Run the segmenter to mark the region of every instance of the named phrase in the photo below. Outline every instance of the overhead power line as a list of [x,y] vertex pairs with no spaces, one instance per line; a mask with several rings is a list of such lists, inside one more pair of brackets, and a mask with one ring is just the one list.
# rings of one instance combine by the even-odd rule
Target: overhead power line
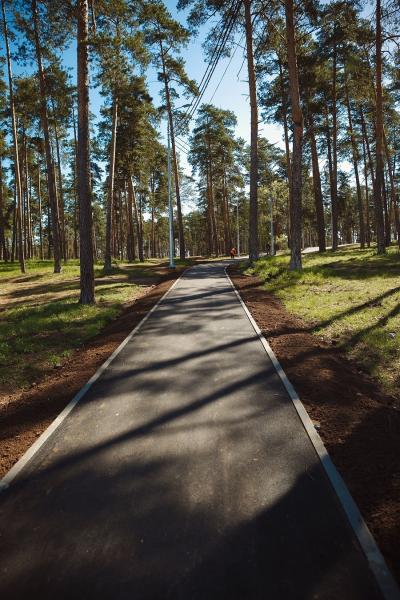
[[[235,48],[225,69],[213,93],[209,101],[211,103],[222,82],[231,63],[236,53],[238,46],[239,48],[239,43]],[[240,40],[240,42],[243,38],[243,35]]]
[[212,54],[212,58],[209,63],[200,83],[198,96],[194,97],[187,113],[177,125],[177,131],[190,121],[197,109],[202,99],[217,65],[224,51],[226,43],[235,24],[241,5],[241,1],[233,1],[228,13],[230,13],[225,20],[220,32],[217,43]]

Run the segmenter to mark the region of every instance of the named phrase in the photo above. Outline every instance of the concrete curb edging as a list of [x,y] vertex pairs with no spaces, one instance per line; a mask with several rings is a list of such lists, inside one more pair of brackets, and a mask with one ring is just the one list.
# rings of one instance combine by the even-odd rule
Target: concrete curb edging
[[385,600],[400,600],[400,589],[386,564],[385,560],[346,485],[331,459],[304,406],[273,351],[244,302],[225,268],[225,274],[235,294],[273,365],[293,403],[302,424],[308,435],[321,463],[363,551]]
[[187,267],[180,275],[158,301],[145,315],[135,327],[106,360],[96,371],[93,375],[81,389],[77,393],[62,411],[33,444],[28,449],[22,456],[0,480],[0,493],[8,488],[12,482],[26,465],[34,456],[56,430],[85,395],[92,386],[108,367],[111,363],[140,329],[150,316],[165,299],[188,269]]

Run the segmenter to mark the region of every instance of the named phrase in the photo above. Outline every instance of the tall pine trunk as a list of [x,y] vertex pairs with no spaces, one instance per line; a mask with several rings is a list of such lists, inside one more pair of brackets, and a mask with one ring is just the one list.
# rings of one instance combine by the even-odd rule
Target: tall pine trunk
[[365,228],[363,207],[358,165],[359,155],[354,132],[352,118],[351,110],[348,87],[347,80],[345,83],[345,99],[347,108],[348,118],[349,132],[352,150],[353,165],[356,183],[357,200],[359,217],[359,222],[360,244],[361,248],[365,248]]
[[66,236],[66,225],[65,221],[64,200],[63,186],[62,175],[61,160],[60,151],[60,144],[56,119],[56,116],[54,110],[54,104],[53,102],[54,126],[54,132],[56,147],[57,162],[58,184],[58,195],[59,201],[58,205],[59,207],[60,227],[62,257],[65,263],[68,259],[68,252]]
[[396,231],[397,241],[400,246],[400,223],[398,205],[398,200],[396,192],[396,187],[393,169],[393,167],[391,163],[389,149],[385,131],[383,131],[383,137],[385,152],[387,168],[390,183],[391,199],[391,205],[394,215]]
[[78,243],[79,209],[77,188],[78,184],[77,179],[77,169],[78,159],[77,140],[76,125],[74,105],[74,101],[73,100],[72,109],[73,135],[74,135],[74,180],[73,184],[74,196],[74,206],[73,219],[74,227],[73,244],[73,248],[74,258],[77,259],[79,254],[78,249]]
[[385,251],[385,237],[383,213],[383,193],[384,179],[383,146],[383,108],[382,85],[382,43],[381,20],[381,0],[377,0],[376,3],[376,122],[375,126],[376,142],[376,168],[374,198],[375,222],[377,241],[377,253],[382,255]]
[[109,186],[107,199],[106,222],[105,258],[104,267],[104,272],[111,272],[112,268],[112,240],[113,230],[114,188],[115,167],[116,151],[117,124],[118,110],[118,102],[116,97],[114,97],[112,115],[112,131],[110,149],[110,159],[109,182]]
[[88,48],[88,0],[77,0],[77,72],[78,104],[78,147],[77,182],[79,206],[80,236],[80,304],[93,304],[95,300],[94,279],[93,234],[93,224],[91,190],[90,155],[89,132],[89,71]]
[[249,216],[249,257],[250,261],[258,259],[259,255],[258,222],[258,119],[257,92],[254,63],[253,40],[253,28],[251,8],[251,0],[244,0],[246,44],[246,48],[248,75],[251,121],[250,125],[251,129],[250,140],[250,193]]
[[176,150],[174,124],[170,94],[168,75],[166,70],[164,48],[160,39],[160,53],[162,66],[165,94],[171,140],[172,154],[174,174],[174,178],[178,221],[179,243],[180,260],[185,260],[185,245],[183,221],[181,202],[180,193],[178,164]]
[[363,161],[364,171],[365,191],[366,213],[366,242],[368,247],[370,247],[371,240],[370,217],[369,189],[368,184],[368,177],[367,156],[366,147],[365,143],[364,132],[362,132]]
[[279,76],[281,100],[282,104],[285,150],[286,159],[287,179],[289,190],[289,195],[288,199],[289,203],[287,212],[288,216],[287,230],[288,240],[288,245],[290,248],[290,217],[291,195],[292,186],[291,179],[291,159],[290,154],[289,133],[287,113],[288,112],[287,101],[285,91],[283,73],[282,60],[279,54],[277,54],[279,67]]
[[51,212],[52,231],[54,259],[54,273],[61,273],[61,240],[59,215],[56,188],[51,149],[48,114],[47,103],[47,92],[46,83],[42,60],[42,51],[40,43],[40,34],[39,19],[36,0],[32,0],[31,6],[34,29],[34,34],[36,57],[38,72],[40,92],[40,107],[42,126],[44,135],[46,163],[48,184],[48,190]]
[[[15,225],[14,230],[16,238],[16,244],[14,241],[14,249],[17,248],[21,273],[25,273],[25,259],[23,239],[22,228],[22,215],[23,205],[22,190],[20,168],[17,131],[14,98],[13,81],[10,50],[9,45],[7,23],[5,9],[5,0],[2,0],[3,31],[5,40],[8,73],[9,91],[9,98],[12,128],[14,168],[16,201],[15,206]],[[12,255],[14,259],[14,250]]]
[[39,230],[39,241],[40,259],[44,261],[43,240],[43,236],[42,213],[42,205],[41,182],[41,170],[39,158],[38,157],[37,166],[38,175],[37,184],[38,210]]
[[7,262],[7,251],[5,243],[4,210],[4,198],[3,175],[3,159],[0,154],[0,258]]
[[290,225],[291,252],[290,269],[295,270],[301,270],[302,266],[301,245],[302,235],[302,162],[303,140],[303,116],[300,101],[298,73],[295,38],[293,0],[285,0],[286,33],[288,60],[289,86],[289,91],[292,109],[293,131],[292,174],[292,187],[290,213],[291,220]]
[[316,140],[315,136],[314,125],[312,114],[309,114],[308,119],[308,133],[310,141],[312,162],[313,180],[314,195],[316,211],[317,228],[319,252],[326,252],[325,224],[324,211],[320,172]]
[[144,262],[144,257],[143,240],[141,220],[141,215],[139,210],[133,181],[132,176],[128,176],[128,194],[130,194],[130,201],[132,205],[135,218],[136,231],[137,235],[138,251],[139,262]]
[[332,168],[331,191],[332,221],[332,250],[336,251],[338,247],[338,172],[337,149],[337,68],[337,51],[336,42],[334,41],[333,49],[332,80]]

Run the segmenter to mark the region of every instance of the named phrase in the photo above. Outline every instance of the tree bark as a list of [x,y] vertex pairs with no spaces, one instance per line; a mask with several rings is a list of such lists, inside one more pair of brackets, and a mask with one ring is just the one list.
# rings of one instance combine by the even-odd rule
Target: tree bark
[[43,242],[43,236],[42,213],[42,206],[41,183],[41,177],[40,162],[38,158],[37,165],[38,172],[37,189],[38,202],[39,220],[39,239],[40,259],[44,261]]
[[128,194],[130,194],[133,210],[135,217],[135,222],[137,235],[138,249],[139,261],[144,262],[143,238],[142,234],[141,219],[137,203],[133,180],[132,181],[132,176],[128,176]]
[[358,166],[359,155],[354,133],[352,119],[350,101],[347,80],[345,81],[345,98],[347,107],[349,131],[352,150],[353,165],[356,183],[357,200],[359,217],[359,222],[360,244],[361,248],[365,248],[365,229],[364,218],[361,189]]
[[114,188],[115,167],[116,151],[117,124],[118,110],[118,101],[115,96],[113,100],[112,121],[112,132],[110,148],[110,159],[109,182],[109,187],[107,199],[106,222],[105,258],[104,267],[104,271],[109,273],[112,269],[112,242],[113,228]]
[[166,71],[164,49],[160,38],[160,53],[162,64],[163,77],[165,90],[167,112],[168,114],[171,142],[174,173],[174,178],[178,221],[179,243],[180,260],[184,260],[186,255],[185,252],[185,245],[183,221],[180,193],[178,164],[176,151],[174,126],[169,86],[168,75]]
[[78,163],[77,168],[80,234],[80,304],[95,304],[94,275],[93,236],[93,226],[91,188],[89,129],[89,71],[88,48],[88,0],[77,0],[77,17],[78,21],[77,36],[78,122]]
[[0,158],[0,258],[7,262],[7,251],[5,243],[5,232],[4,211],[4,199],[3,176],[3,160],[1,155]]
[[73,135],[74,135],[74,200],[74,210],[73,215],[74,223],[74,227],[73,248],[74,258],[77,259],[79,254],[78,251],[78,228],[79,214],[78,216],[79,209],[77,191],[77,168],[78,160],[77,141],[76,126],[74,104],[73,100],[72,109]]
[[314,195],[315,201],[317,224],[317,229],[319,252],[326,252],[325,224],[324,211],[322,192],[320,172],[318,158],[317,146],[315,136],[313,118],[311,114],[308,117],[308,132],[310,141],[312,162]]
[[376,3],[376,122],[375,126],[376,142],[376,169],[374,197],[375,221],[377,240],[377,253],[381,254],[385,253],[385,238],[383,212],[383,186],[384,182],[383,161],[383,106],[382,83],[382,43],[381,20],[381,0],[377,0]]
[[[54,115],[54,131],[56,147],[57,162],[58,182],[58,191],[59,203],[57,203],[59,207],[60,226],[61,242],[62,257],[65,263],[68,259],[68,251],[66,239],[66,229],[64,209],[64,199],[62,177],[61,161],[60,152],[60,146],[58,132],[55,113]],[[53,105],[53,114],[54,112],[54,103]]]
[[366,208],[366,242],[368,247],[370,247],[371,240],[370,219],[369,191],[368,184],[368,176],[367,157],[366,146],[365,142],[364,129],[363,128],[362,133],[363,160],[364,170],[365,190]]
[[280,88],[283,116],[284,139],[285,143],[285,149],[287,173],[287,180],[289,191],[289,202],[287,214],[288,214],[287,232],[288,240],[288,246],[290,249],[290,217],[291,195],[292,187],[291,164],[290,152],[289,137],[287,113],[287,102],[285,96],[282,62],[280,55],[278,53],[278,56]]
[[250,164],[250,193],[249,216],[249,257],[250,261],[258,259],[259,255],[258,220],[258,115],[257,96],[256,81],[254,63],[253,40],[253,29],[251,9],[251,0],[244,0],[246,48],[249,89],[251,119]]
[[337,75],[337,51],[336,42],[334,42],[333,49],[332,82],[332,175],[331,192],[332,214],[332,250],[336,251],[338,247],[338,200],[337,181],[338,177],[337,156],[337,87],[336,83]]
[[383,133],[383,137],[385,152],[388,173],[389,177],[391,194],[391,206],[393,209],[395,220],[395,224],[398,244],[400,245],[400,223],[398,207],[398,199],[396,193],[396,188],[393,169],[391,163],[389,149],[386,135],[384,130]]
[[289,85],[289,91],[292,109],[293,131],[292,176],[292,188],[290,212],[291,220],[290,225],[291,233],[290,237],[291,241],[291,248],[290,270],[301,270],[302,266],[301,246],[302,218],[302,162],[303,140],[303,116],[300,101],[298,73],[295,40],[294,17],[293,0],[285,0],[286,34],[287,42]]
[[1,0],[2,6],[3,28],[6,50],[8,74],[9,88],[10,109],[12,126],[13,149],[14,161],[15,189],[16,198],[15,209],[15,226],[14,231],[18,239],[15,245],[18,249],[18,255],[21,273],[25,273],[25,260],[22,231],[22,206],[23,202],[20,169],[16,120],[14,98],[13,81],[10,50],[9,45],[7,23],[5,9],[5,1]]
[[39,38],[40,34],[38,13],[36,0],[32,0],[31,6],[34,29],[34,34],[36,54],[36,58],[38,70],[40,93],[40,107],[42,126],[45,144],[46,166],[48,174],[48,191],[51,211],[53,242],[54,262],[54,273],[61,273],[61,243],[59,213],[57,201],[55,180],[51,150],[47,103],[47,93],[46,84],[42,61],[42,52]]

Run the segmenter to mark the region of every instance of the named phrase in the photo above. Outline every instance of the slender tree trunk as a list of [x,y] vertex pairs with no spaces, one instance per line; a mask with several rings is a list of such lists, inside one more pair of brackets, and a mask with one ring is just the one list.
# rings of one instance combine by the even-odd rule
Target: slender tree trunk
[[376,178],[374,194],[374,202],[377,240],[377,253],[382,255],[385,251],[385,238],[383,214],[383,201],[382,197],[383,193],[384,178],[383,167],[383,107],[382,84],[382,43],[381,20],[381,0],[377,0],[376,3],[376,123],[375,127],[376,139]]
[[168,114],[171,142],[174,173],[174,178],[178,221],[179,243],[180,260],[184,260],[186,255],[185,252],[185,245],[183,221],[180,193],[178,164],[176,151],[175,138],[174,124],[170,94],[168,75],[166,70],[164,49],[160,38],[160,53],[162,65],[163,76],[165,91],[167,112]]
[[42,214],[42,206],[41,183],[41,177],[40,162],[38,159],[37,166],[38,171],[37,190],[38,199],[39,225],[39,237],[40,259],[44,261],[43,241],[43,237]]
[[290,209],[291,219],[290,225],[291,227],[291,250],[290,269],[295,270],[301,270],[302,266],[301,246],[302,216],[302,161],[303,139],[303,116],[300,102],[297,59],[296,54],[294,20],[293,4],[293,0],[285,0],[286,33],[288,58],[289,88],[292,109],[293,131],[292,176],[292,191],[291,198],[292,200]]
[[229,255],[230,250],[232,247],[232,242],[230,229],[229,210],[227,191],[225,167],[224,168],[222,179],[222,205],[223,223],[224,231],[225,253],[227,255]]
[[283,122],[286,160],[287,176],[287,180],[289,191],[289,198],[288,196],[289,203],[287,212],[288,218],[287,226],[288,246],[290,249],[290,216],[291,196],[292,186],[291,163],[290,153],[289,134],[288,121],[287,114],[288,110],[284,84],[282,60],[278,53],[279,75],[280,88],[283,116]]
[[30,181],[28,160],[27,145],[27,141],[25,136],[25,176],[26,198],[26,234],[25,238],[27,241],[27,254],[28,258],[33,258],[33,245],[32,224],[31,201],[31,190]]
[[3,159],[0,154],[0,256],[5,262],[7,259],[7,251],[5,243],[5,232],[4,211],[4,198],[3,175]]
[[317,146],[315,136],[313,118],[311,114],[308,115],[308,132],[310,141],[312,162],[314,195],[315,201],[317,224],[317,228],[319,252],[326,252],[325,226],[324,209],[323,202],[321,182],[320,172],[318,158]]
[[89,71],[88,48],[88,0],[77,0],[77,18],[78,22],[77,33],[77,46],[78,110],[78,164],[77,168],[78,180],[78,192],[80,223],[80,304],[93,304],[95,300],[94,279],[93,234],[92,200],[91,194],[90,152],[89,137]]
[[113,233],[114,185],[115,170],[116,148],[117,127],[118,109],[118,101],[116,96],[113,101],[112,122],[112,133],[110,149],[109,187],[107,200],[106,223],[105,257],[104,268],[104,272],[111,272],[112,268],[112,237]]
[[250,193],[249,216],[249,257],[250,261],[258,259],[259,255],[258,222],[258,117],[257,94],[256,81],[254,63],[253,40],[253,29],[251,7],[252,3],[251,0],[244,0],[245,25],[246,41],[246,49],[249,87],[250,109],[251,114],[250,155]]
[[332,250],[336,251],[338,247],[338,183],[337,150],[337,81],[337,51],[336,42],[334,42],[333,49],[332,83],[332,175],[333,173],[331,193],[332,207]]
[[350,103],[347,80],[345,81],[345,95],[348,117],[349,131],[352,148],[353,165],[356,182],[357,200],[358,205],[359,221],[360,244],[361,248],[365,248],[365,229],[364,218],[361,189],[358,166],[359,155],[355,137],[353,127]]
[[393,169],[390,158],[389,148],[385,131],[383,131],[383,137],[385,152],[388,173],[389,177],[391,194],[391,205],[393,208],[394,217],[395,219],[396,235],[398,243],[400,244],[400,223],[397,198],[396,192],[396,188]]
[[[61,244],[62,256],[65,263],[68,259],[68,252],[66,238],[66,226],[65,221],[64,200],[62,174],[60,152],[60,146],[58,132],[55,113],[54,115],[54,131],[56,147],[57,162],[58,182],[58,194],[59,200],[58,207],[59,205],[60,222]],[[53,114],[54,112],[54,102],[53,104]]]
[[210,158],[209,165],[209,201],[211,221],[212,234],[214,249],[214,253],[217,257],[219,255],[218,238],[218,232],[215,212],[214,191],[213,180],[212,163]]
[[364,131],[363,127],[362,134],[363,158],[364,172],[365,188],[366,210],[366,242],[368,247],[370,247],[371,240],[370,217],[369,191],[368,184],[368,177],[367,156],[366,149]]
[[133,211],[133,202],[132,195],[128,182],[127,205],[127,255],[129,263],[135,261],[135,243],[134,234]]
[[137,235],[138,249],[139,261],[144,262],[143,240],[142,233],[141,221],[138,208],[133,180],[132,181],[132,176],[128,176],[128,194],[130,194],[132,206],[133,206],[133,210],[135,217],[135,222]]
[[48,175],[48,191],[51,211],[53,242],[54,262],[54,272],[57,273],[61,272],[61,243],[59,214],[57,202],[56,189],[51,150],[47,103],[47,93],[45,77],[42,62],[42,51],[39,38],[40,34],[38,13],[36,0],[32,0],[31,6],[34,29],[34,35],[40,90],[40,106],[42,126],[45,144],[46,164]]
[[78,156],[77,141],[76,126],[74,104],[73,102],[72,107],[72,119],[73,123],[74,145],[74,183],[73,187],[74,191],[74,231],[73,246],[74,258],[77,259],[79,254],[78,249],[78,228],[79,218],[78,189],[77,191],[78,183],[77,172]]
[[17,249],[17,205],[16,192],[14,192],[13,216],[12,240],[11,251],[11,262],[14,262],[15,260],[16,253]]
[[16,203],[15,218],[16,218],[14,230],[18,239],[16,245],[18,249],[18,255],[21,273],[25,273],[25,260],[22,230],[22,213],[23,205],[19,158],[18,143],[15,109],[12,71],[10,50],[9,46],[8,33],[5,9],[5,1],[1,0],[2,4],[3,28],[6,50],[8,74],[9,90],[10,108],[12,129],[14,164],[15,185]]

